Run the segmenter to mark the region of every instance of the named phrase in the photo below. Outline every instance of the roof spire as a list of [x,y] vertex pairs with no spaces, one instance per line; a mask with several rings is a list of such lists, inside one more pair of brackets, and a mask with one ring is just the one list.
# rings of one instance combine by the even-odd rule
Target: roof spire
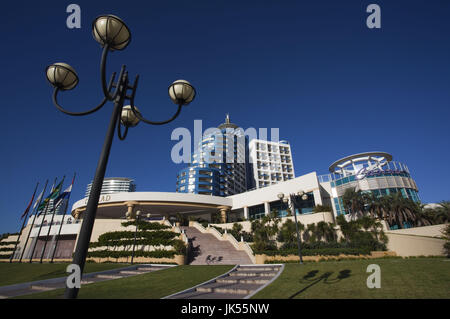
[[230,120],[229,115],[230,114],[226,113],[226,119],[225,123],[228,124],[230,124]]

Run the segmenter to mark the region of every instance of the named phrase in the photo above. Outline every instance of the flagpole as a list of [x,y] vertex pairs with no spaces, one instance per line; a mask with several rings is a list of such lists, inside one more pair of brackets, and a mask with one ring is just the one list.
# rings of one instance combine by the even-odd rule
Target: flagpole
[[20,237],[25,226],[25,224],[27,220],[29,209],[31,206],[33,202],[39,183],[40,182],[37,182],[32,198],[26,210],[26,213],[24,217],[23,214],[21,218],[24,218],[17,240],[15,244],[15,246],[9,262],[12,263],[12,261],[16,251],[20,238]]
[[[71,191],[67,200],[67,204],[65,208],[64,212],[60,226],[57,236],[56,241],[52,255],[52,257],[50,263],[54,263],[53,262],[57,247],[59,241],[62,228],[66,214],[70,197],[71,193]],[[73,186],[76,175],[76,173],[75,172],[72,181],[72,188]],[[71,190],[72,192],[72,189]]]
[[[55,214],[56,214],[57,207],[54,204],[52,217],[50,222],[48,231],[46,236],[45,239],[44,247],[43,248],[40,259],[40,263],[42,263],[43,259],[43,258],[47,244],[51,229]],[[65,179],[65,174],[60,184],[61,186],[59,191],[58,194],[59,195],[63,184]],[[56,198],[55,196],[55,199],[48,199],[50,200],[48,201],[53,200],[53,205]]]
[[[44,222],[45,216],[47,212],[48,205],[50,201],[50,199],[49,199],[46,204],[42,214],[43,215],[42,219],[37,236],[32,250],[30,258],[29,263],[32,263],[32,260],[37,243],[38,242],[40,233]],[[57,178],[55,178],[54,186],[53,186],[51,191],[50,194],[53,192],[53,188],[56,184]]]
[[42,193],[42,195],[37,206],[35,207],[33,209],[35,213],[33,219],[32,224],[27,236],[24,247],[19,260],[19,263],[21,263],[24,253],[25,253],[27,244],[31,233],[33,229],[37,213],[36,211],[36,207],[39,208],[40,205],[43,198],[43,194],[45,194],[45,192],[48,182],[48,178],[45,184],[44,189]]

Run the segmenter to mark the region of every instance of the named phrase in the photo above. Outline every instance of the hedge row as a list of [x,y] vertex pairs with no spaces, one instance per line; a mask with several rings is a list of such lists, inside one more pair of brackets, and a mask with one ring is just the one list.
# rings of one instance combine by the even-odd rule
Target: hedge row
[[[116,258],[131,257],[132,255],[132,251],[115,251],[104,250],[98,251],[88,252],[87,257],[108,258],[108,257],[112,258]],[[178,253],[174,250],[169,251],[163,250],[156,250],[154,251],[135,251],[134,256],[137,257],[141,257],[162,258],[172,258]]]
[[[93,242],[89,244],[89,248],[94,248],[106,246],[107,247],[122,247],[134,245],[134,239],[129,239],[125,240],[112,240],[105,242]],[[166,246],[172,246],[176,240],[177,239],[160,239],[156,238],[148,239],[141,239],[137,238],[136,241],[136,245],[146,245],[157,246],[161,245]]]
[[[178,234],[170,231],[156,230],[158,231],[138,231],[137,237],[142,238],[157,240],[170,240],[179,235]],[[105,233],[99,236],[98,242],[102,243],[106,243],[110,241],[128,239],[134,239],[135,233],[134,231],[117,231]]]
[[[302,249],[301,251],[303,256],[337,256],[341,254],[346,255],[369,255],[372,249],[369,248],[324,248],[320,249]],[[278,256],[298,255],[298,249],[288,249],[284,250],[279,250],[259,251],[255,251],[255,254],[264,254],[268,256],[273,256],[280,255]]]
[[15,244],[15,242],[0,242],[0,246],[5,246]]
[[[152,222],[140,221],[137,223],[138,227],[138,231],[145,230],[162,230],[171,228],[172,227],[163,224]],[[137,225],[135,221],[127,221],[129,222],[124,222],[120,224],[124,227],[133,226]]]
[[[347,258],[343,257],[341,258],[329,258],[331,259],[324,258],[320,258],[317,260],[303,260],[304,263],[326,262],[333,262],[345,260],[350,260]],[[295,263],[299,263],[299,261],[297,260],[267,260],[263,263],[266,264],[280,264]],[[408,257],[394,256],[382,256],[384,257],[372,258],[371,257],[370,260],[377,259],[408,259]],[[369,258],[365,257],[362,257],[358,258],[351,258],[351,260],[368,260]],[[426,258],[432,258],[432,256],[426,256]],[[442,256],[435,256],[438,257],[442,258]]]

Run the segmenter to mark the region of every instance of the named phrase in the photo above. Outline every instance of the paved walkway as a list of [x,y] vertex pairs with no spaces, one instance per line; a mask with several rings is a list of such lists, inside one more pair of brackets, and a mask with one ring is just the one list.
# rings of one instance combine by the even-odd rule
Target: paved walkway
[[[177,265],[140,264],[142,265],[135,265],[123,268],[115,269],[99,272],[83,274],[83,280],[81,281],[81,285],[127,277],[134,276],[151,272],[176,266]],[[24,283],[0,287],[0,299],[4,299],[12,297],[30,294],[58,289],[66,287],[66,281],[67,277],[60,277],[51,279]]]
[[207,233],[203,233],[193,227],[182,227],[185,232],[188,239],[192,245],[192,256],[189,264],[194,265],[207,265],[228,264],[232,265],[241,264],[253,264],[246,252],[237,250],[231,243],[225,240],[224,241],[217,239],[214,235]]
[[284,265],[243,265],[237,266],[227,273],[209,281],[184,291],[166,297],[163,299],[248,299],[269,284],[279,276],[284,269]]

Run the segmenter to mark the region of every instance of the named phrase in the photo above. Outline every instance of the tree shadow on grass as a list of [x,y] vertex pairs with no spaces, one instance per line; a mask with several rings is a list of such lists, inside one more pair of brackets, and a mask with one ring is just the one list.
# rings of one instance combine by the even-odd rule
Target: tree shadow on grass
[[329,278],[332,276],[333,272],[326,272],[319,276],[319,270],[314,270],[309,272],[298,281],[301,283],[310,283],[300,290],[287,298],[292,299],[294,298],[311,287],[317,284],[321,281],[326,284],[334,284],[339,282],[342,280],[351,276],[351,270],[346,269],[341,271],[340,271],[337,277],[333,279]]

